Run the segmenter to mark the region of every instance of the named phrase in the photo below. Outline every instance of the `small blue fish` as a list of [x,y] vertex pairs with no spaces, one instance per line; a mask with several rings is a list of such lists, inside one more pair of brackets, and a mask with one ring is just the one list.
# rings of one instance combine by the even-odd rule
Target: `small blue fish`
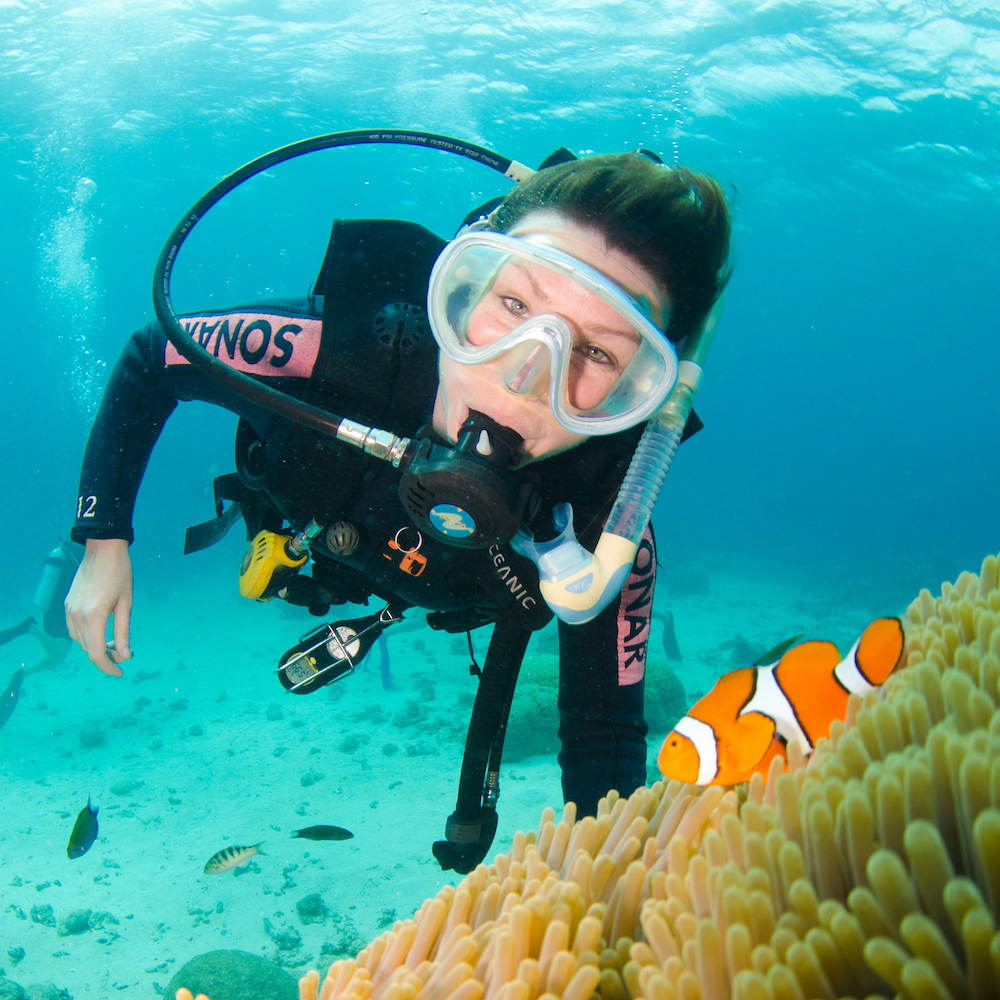
[[98,828],[97,815],[100,807],[96,809],[91,806],[89,794],[87,806],[80,811],[74,825],[67,847],[67,855],[69,859],[79,858],[89,850],[97,838]]
[[291,838],[301,838],[316,841],[340,841],[354,838],[353,834],[344,828],[328,825],[317,825],[295,831],[291,834]]

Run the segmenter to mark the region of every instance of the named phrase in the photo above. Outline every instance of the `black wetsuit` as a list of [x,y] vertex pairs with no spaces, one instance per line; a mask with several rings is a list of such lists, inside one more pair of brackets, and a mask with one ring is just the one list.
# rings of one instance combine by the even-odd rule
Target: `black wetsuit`
[[[398,470],[246,401],[188,364],[153,323],[131,336],[112,374],[86,450],[73,538],[133,538],[131,523],[135,495],[155,441],[178,400],[202,399],[225,407],[241,416],[237,461],[244,497],[248,529],[348,521],[359,530],[361,543],[351,556],[336,559],[322,543],[313,545],[312,575],[289,597],[322,613],[327,604],[393,596],[435,612],[428,622],[457,631],[504,615],[534,630],[552,617],[539,594],[537,569],[507,546],[467,551],[424,538],[419,567],[404,558],[414,530],[398,496]],[[437,382],[437,350],[423,316],[429,269],[443,242],[409,223],[337,222],[314,298],[276,300],[184,318],[181,326],[216,356],[277,388],[357,421],[409,436],[427,430]],[[624,796],[645,782],[644,668],[656,562],[652,536],[648,531],[622,594],[591,623],[559,626],[560,672],[558,700],[564,796],[585,813],[594,813],[598,798],[614,787]],[[572,501],[578,536],[592,549],[610,509],[641,429],[590,440],[569,452],[530,465],[523,474],[534,478],[544,501],[534,527],[545,522],[554,503]],[[401,547],[390,544],[402,528]]]

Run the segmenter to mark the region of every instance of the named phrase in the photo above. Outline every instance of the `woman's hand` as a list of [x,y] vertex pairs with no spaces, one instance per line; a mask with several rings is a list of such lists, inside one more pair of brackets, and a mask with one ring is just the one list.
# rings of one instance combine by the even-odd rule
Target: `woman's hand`
[[[65,600],[66,617],[69,634],[81,647],[98,669],[111,676],[121,677],[123,673],[118,664],[133,657],[129,642],[129,626],[133,597],[133,576],[127,541],[123,539],[88,539],[84,557]],[[113,618],[113,643],[106,640],[109,618]]]

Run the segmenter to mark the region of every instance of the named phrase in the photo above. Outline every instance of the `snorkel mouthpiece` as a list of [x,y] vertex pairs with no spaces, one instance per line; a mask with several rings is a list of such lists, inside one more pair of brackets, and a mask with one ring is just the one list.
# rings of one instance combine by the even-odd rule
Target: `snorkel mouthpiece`
[[591,620],[621,591],[638,549],[637,544],[607,531],[603,532],[594,553],[584,547],[575,537],[572,506],[566,502],[553,508],[553,524],[559,535],[546,542],[536,542],[530,530],[522,527],[511,543],[515,551],[533,561],[539,569],[540,590],[546,602],[557,617],[570,624],[580,624]]
[[477,411],[470,411],[469,417],[460,428],[454,449],[424,439],[410,462],[400,483],[399,494],[404,506],[420,529],[441,540],[458,547],[476,549],[509,542],[523,521],[532,518],[540,499],[530,485],[511,475],[510,470],[520,459],[523,440],[517,433]]

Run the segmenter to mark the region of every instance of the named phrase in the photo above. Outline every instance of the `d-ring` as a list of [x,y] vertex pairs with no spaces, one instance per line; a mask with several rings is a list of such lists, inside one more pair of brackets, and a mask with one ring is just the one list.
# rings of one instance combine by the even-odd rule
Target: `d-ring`
[[[393,540],[398,549],[403,552],[410,554],[418,552],[421,547],[423,539],[420,531],[409,526],[404,526],[397,530]],[[411,548],[406,549],[400,542],[401,535],[407,531],[414,531],[417,538],[416,545]]]

